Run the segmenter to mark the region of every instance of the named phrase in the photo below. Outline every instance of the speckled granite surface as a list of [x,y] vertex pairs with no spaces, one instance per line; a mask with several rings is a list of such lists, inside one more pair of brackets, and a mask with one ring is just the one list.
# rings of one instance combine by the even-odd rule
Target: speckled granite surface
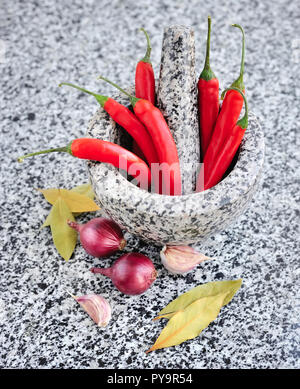
[[[199,10],[199,1],[112,1],[62,2],[49,1],[24,3],[5,0],[1,5],[0,37],[1,41],[0,78],[1,143],[0,282],[0,368],[299,368],[299,138],[295,136],[299,128],[299,108],[295,101],[299,98],[299,23],[295,20],[299,12],[297,3],[284,0],[259,2],[231,1],[217,7],[214,2],[206,1]],[[135,61],[144,53],[144,40],[137,30],[143,25],[151,35],[153,48],[152,61],[158,75],[163,26],[177,23],[190,25],[195,29],[197,70],[202,70],[205,47],[206,19],[208,13],[212,15],[213,24],[211,64],[224,89],[238,73],[240,43],[228,25],[233,22],[242,23],[247,33],[246,80],[250,109],[260,118],[266,136],[266,163],[260,191],[255,196],[250,207],[235,224],[210,240],[201,250],[218,259],[204,264],[185,277],[170,276],[160,265],[158,250],[128,235],[128,250],[137,250],[151,257],[159,272],[159,278],[148,292],[139,297],[125,297],[113,288],[109,280],[94,276],[87,270],[93,265],[99,265],[101,261],[88,257],[80,246],[76,246],[75,254],[67,264],[56,253],[48,229],[39,229],[50,209],[35,187],[70,187],[84,183],[87,178],[85,163],[64,155],[53,155],[29,160],[20,166],[14,160],[19,154],[28,150],[67,144],[70,139],[84,135],[89,120],[97,108],[92,98],[70,90],[56,88],[59,81],[74,81],[105,94],[113,93],[109,86],[95,79],[101,73],[123,85],[130,85],[134,78]],[[162,324],[150,322],[154,315],[174,297],[200,283],[243,276],[243,286],[231,303],[223,309],[218,319],[197,338],[178,346],[148,354],[143,353],[155,340],[162,328]],[[114,311],[113,319],[106,330],[97,328],[64,290],[77,294],[95,291],[110,300]],[[86,213],[79,220],[87,220],[92,216]],[[106,266],[113,260],[107,259],[102,261]]]

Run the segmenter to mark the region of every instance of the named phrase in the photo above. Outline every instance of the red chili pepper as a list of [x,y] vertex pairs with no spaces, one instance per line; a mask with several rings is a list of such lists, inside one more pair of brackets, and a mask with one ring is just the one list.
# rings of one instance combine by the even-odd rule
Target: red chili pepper
[[[241,112],[243,104],[243,99],[237,91],[233,90],[227,93],[222,105],[221,110],[218,116],[212,136],[203,161],[204,165],[204,182],[207,181],[205,177],[209,177],[212,169],[219,152],[220,152],[225,141],[233,126],[235,126]],[[244,81],[243,83],[244,65],[245,43],[244,31],[241,26],[237,25],[232,25],[241,29],[243,35],[242,54],[240,73],[238,78],[231,86],[243,91],[245,90]],[[201,182],[203,173],[201,168],[197,181],[196,191],[201,190]]]
[[208,189],[216,185],[221,180],[231,163],[239,147],[244,135],[248,125],[248,106],[247,101],[244,94],[237,88],[228,88],[222,93],[222,97],[226,92],[233,90],[241,95],[245,104],[245,113],[243,117],[236,124],[231,130],[230,133],[225,142],[220,153],[218,155],[209,176],[206,176],[206,179],[204,183],[204,190]]
[[177,148],[169,128],[160,110],[147,100],[137,98],[129,94],[117,85],[105,78],[100,76],[99,78],[109,83],[118,89],[123,93],[129,97],[135,113],[137,116],[146,127],[152,139],[158,155],[163,177],[163,194],[176,195],[181,195],[181,176]]
[[145,127],[131,111],[126,107],[109,97],[97,94],[94,93],[70,83],[62,83],[58,86],[65,85],[70,86],[95,97],[98,102],[103,108],[111,117],[111,118],[126,130],[133,138],[135,140],[145,156],[148,163],[150,167],[152,163],[158,163],[159,161],[158,156],[153,144],[152,140]]
[[[142,27],[140,31],[143,31],[146,37],[147,43],[147,48],[145,56],[137,63],[135,75],[135,91],[136,97],[148,100],[155,104],[155,80],[154,73],[150,58],[152,48],[149,37],[146,31]],[[136,142],[134,140],[133,145],[133,150],[138,149]],[[161,184],[159,192],[161,194]]]
[[[132,152],[144,161],[146,161],[146,159],[142,151],[138,145],[135,141],[133,141],[132,148]],[[159,186],[159,181],[155,186],[155,191],[161,194],[161,186]],[[158,186],[159,188],[157,191]],[[139,186],[139,184],[136,185]]]
[[135,93],[137,98],[148,100],[154,105],[155,103],[155,80],[154,73],[150,58],[151,50],[151,46],[149,37],[146,31],[142,27],[141,30],[145,34],[147,41],[147,50],[145,55],[138,63],[136,67],[135,78]]
[[209,15],[208,20],[208,26],[207,41],[205,65],[198,81],[198,97],[199,117],[201,141],[201,149],[202,151],[201,156],[203,160],[209,144],[217,118],[219,111],[219,82],[212,70],[211,71],[209,56],[210,58],[210,45],[211,23],[211,18]]
[[30,157],[32,156],[54,152],[66,152],[73,156],[78,158],[108,163],[118,168],[126,170],[128,174],[136,178],[139,182],[141,187],[147,189],[151,184],[151,173],[146,163],[139,158],[133,153],[118,145],[113,143],[98,139],[90,138],[79,138],[70,142],[67,146],[40,151],[28,154],[18,158],[18,162],[22,162],[24,158]]

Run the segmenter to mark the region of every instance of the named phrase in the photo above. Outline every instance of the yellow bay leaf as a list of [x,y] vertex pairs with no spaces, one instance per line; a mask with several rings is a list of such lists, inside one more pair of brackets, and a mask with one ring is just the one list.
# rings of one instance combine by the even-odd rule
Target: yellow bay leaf
[[69,208],[71,212],[90,212],[99,210],[100,208],[95,202],[85,195],[82,195],[74,191],[70,191],[65,189],[61,189],[61,195],[62,197],[65,201]]
[[51,210],[42,226],[40,227],[43,228],[47,226],[50,226],[51,222],[51,216],[52,218],[51,214],[52,208]]
[[36,189],[43,194],[45,198],[50,204],[54,205],[56,201],[60,195],[60,190],[58,189],[53,188],[49,189]]
[[[71,191],[73,191],[82,195],[84,195],[91,199],[92,200],[94,200],[95,195],[94,194],[91,184],[82,184],[84,185],[77,186],[71,189]],[[83,212],[74,212],[74,215],[75,217],[81,214]]]
[[49,221],[52,233],[53,241],[58,251],[63,258],[68,261],[72,254],[74,250],[77,240],[77,232],[73,229],[68,226],[67,220],[75,221],[74,217],[68,206],[64,200],[60,196],[53,206],[51,211],[49,215]]
[[90,212],[99,210],[100,208],[91,198],[86,195],[81,194],[76,191],[72,190],[60,189],[37,189],[42,193],[46,199],[50,204],[54,205],[58,198],[62,198],[65,202],[69,208],[71,212]]
[[242,284],[242,278],[237,280],[219,281],[211,282],[204,284],[200,285],[181,295],[170,303],[163,309],[159,312],[157,317],[154,320],[165,318],[169,319],[177,313],[175,312],[181,311],[195,301],[201,298],[206,297],[213,296],[222,293],[226,293],[226,297],[223,304],[224,305],[228,304]]
[[76,192],[82,195],[84,195],[88,197],[92,200],[94,200],[94,193],[91,184],[82,184],[84,185],[80,185],[73,188],[70,190]]
[[218,315],[222,306],[224,305],[224,300],[227,296],[227,293],[222,293],[198,299],[182,310],[180,310],[172,316],[165,328],[162,331],[155,343],[150,349],[146,351],[147,353],[155,350],[180,344],[185,341],[194,338],[200,334]]

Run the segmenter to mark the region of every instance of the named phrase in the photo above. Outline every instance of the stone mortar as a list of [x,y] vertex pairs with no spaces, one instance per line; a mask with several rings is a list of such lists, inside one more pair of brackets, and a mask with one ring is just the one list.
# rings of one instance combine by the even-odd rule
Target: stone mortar
[[[236,164],[230,174],[214,187],[203,192],[189,194],[181,196],[169,196],[150,193],[139,188],[125,178],[117,168],[107,164],[87,161],[89,175],[98,203],[107,214],[129,232],[148,242],[159,245],[170,244],[201,244],[210,236],[224,229],[243,213],[257,189],[263,166],[264,156],[264,138],[262,130],[254,114],[249,112],[249,125],[241,145]],[[130,141],[128,137],[103,109],[100,107],[89,123],[88,136],[97,138],[123,145],[130,146]],[[123,105],[128,105],[128,99],[120,94],[113,97]],[[126,89],[130,93],[134,93],[134,87]]]

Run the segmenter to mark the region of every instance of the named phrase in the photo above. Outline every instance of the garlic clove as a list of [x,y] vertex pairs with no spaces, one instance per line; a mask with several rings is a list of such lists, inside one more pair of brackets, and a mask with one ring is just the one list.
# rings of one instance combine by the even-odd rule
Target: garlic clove
[[173,274],[183,274],[188,272],[195,268],[198,264],[206,260],[213,259],[208,257],[189,246],[171,246],[165,245],[160,253],[161,260],[164,266],[167,270]]
[[99,295],[93,294],[85,295],[78,297],[71,294],[71,295],[82,307],[89,315],[98,326],[102,327],[106,327],[111,318],[111,307],[109,303],[106,299]]

